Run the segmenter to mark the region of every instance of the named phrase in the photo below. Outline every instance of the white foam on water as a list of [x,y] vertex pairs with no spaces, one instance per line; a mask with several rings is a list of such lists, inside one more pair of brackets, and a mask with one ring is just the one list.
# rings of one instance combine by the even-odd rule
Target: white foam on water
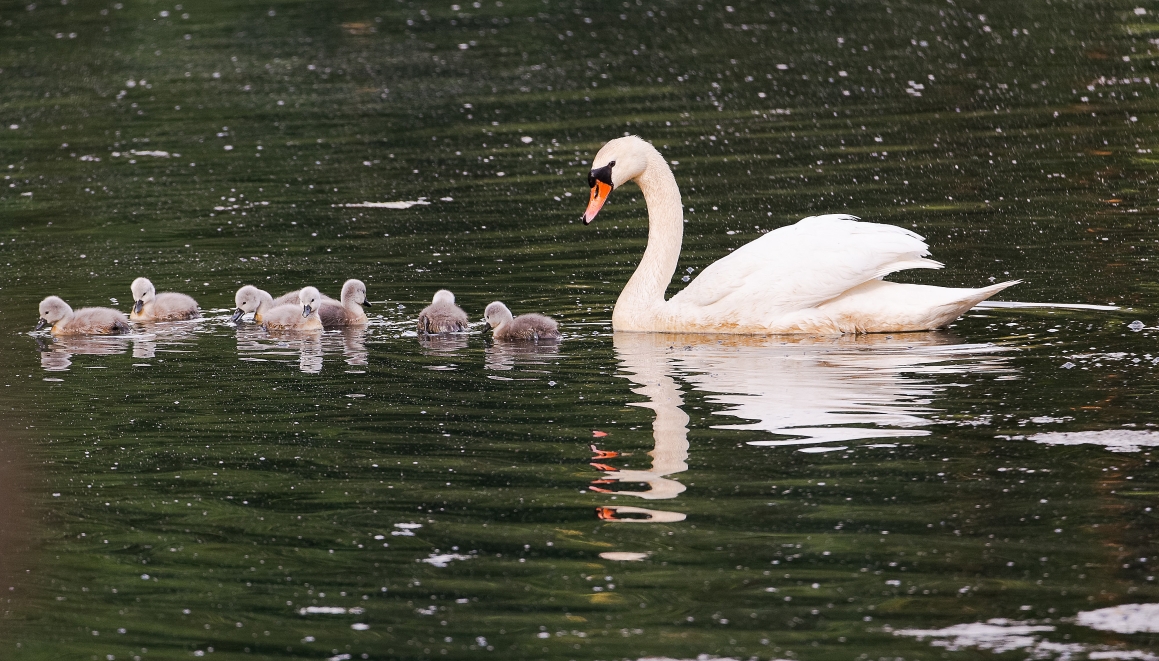
[[[732,657],[719,657],[707,654],[701,654],[693,659],[691,658],[678,659],[670,657],[642,657],[637,661],[741,661]],[[786,661],[782,659],[772,659],[769,661]]]
[[1159,432],[1139,430],[1121,429],[1110,429],[1097,431],[1037,433],[1026,438],[1041,444],[1056,445],[1101,445],[1113,452],[1138,452],[1143,447],[1159,446]]
[[1159,633],[1159,604],[1127,604],[1090,611],[1079,612],[1074,620],[1077,624],[1100,630],[1127,634],[1134,633]]
[[644,552],[636,552],[612,551],[600,553],[599,557],[607,560],[618,561],[641,561],[649,557],[650,553]]
[[417,561],[430,564],[435,567],[443,568],[449,566],[450,562],[457,560],[469,560],[474,556],[457,554],[436,554],[432,553],[426,558]]
[[[1145,651],[1112,649],[1105,645],[1094,645],[1079,643],[1063,643],[1047,640],[1044,635],[1056,630],[1055,626],[997,618],[984,622],[955,625],[941,629],[907,629],[892,631],[894,635],[915,637],[919,640],[932,639],[930,644],[953,652],[972,648],[997,653],[1021,650],[1024,658],[1030,660],[1072,661],[1080,653],[1089,659],[1104,659],[1150,661],[1159,661],[1159,657]],[[1133,604],[1078,614],[1076,623],[1094,628],[1126,633],[1159,631],[1159,604]],[[1149,626],[1154,628],[1132,628]]]
[[335,205],[349,208],[373,208],[396,209],[400,210],[422,205],[429,205],[432,203],[423,198],[417,200],[385,202],[371,202],[367,201],[359,203],[348,203],[341,205]]
[[333,615],[356,614],[364,613],[364,609],[358,607],[350,608],[331,606],[310,606],[299,609],[298,613],[303,616],[317,614]]
[[1010,623],[1002,619],[993,619],[983,623],[972,623],[955,625],[941,629],[924,630],[920,629],[905,629],[894,631],[894,635],[915,637],[919,640],[934,638],[932,645],[945,648],[950,651],[957,651],[967,648],[974,648],[1000,653],[1035,647],[1040,641],[1039,637],[1032,634],[1054,631],[1056,627],[1047,625],[1030,625],[1019,623]]

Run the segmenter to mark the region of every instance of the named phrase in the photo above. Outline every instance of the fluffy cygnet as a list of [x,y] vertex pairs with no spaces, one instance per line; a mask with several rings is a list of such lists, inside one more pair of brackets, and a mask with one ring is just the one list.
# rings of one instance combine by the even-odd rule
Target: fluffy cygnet
[[[251,285],[245,285],[235,293],[235,304],[236,308],[231,317],[231,321],[238,322],[246,313],[254,313],[253,319],[255,323],[263,323],[262,315],[279,305],[268,292]],[[293,301],[297,302],[298,292],[293,292]]]
[[467,314],[455,304],[455,298],[452,292],[444,289],[437,291],[433,298],[432,303],[420,312],[418,320],[418,330],[420,334],[436,334],[466,331],[470,325]]
[[306,287],[300,290],[298,304],[291,304],[275,307],[263,315],[264,321],[264,326],[267,330],[276,329],[303,330],[322,330],[323,326],[318,314],[319,303],[321,296],[318,290],[313,287]]
[[35,329],[39,330],[51,324],[51,331],[53,335],[122,334],[132,331],[129,321],[123,313],[114,309],[101,307],[79,309],[74,311],[67,303],[57,296],[49,296],[39,304],[39,319]]
[[342,288],[340,302],[336,303],[329,299],[322,300],[319,307],[319,315],[325,328],[367,325],[368,319],[363,307],[371,305],[367,299],[365,283],[356,279],[350,279],[345,282]]
[[134,280],[131,286],[134,301],[130,318],[139,321],[162,321],[192,319],[198,317],[200,313],[196,300],[184,294],[169,292],[157,293],[152,283],[146,278],[141,277]]
[[511,311],[501,302],[496,301],[489,304],[485,310],[485,320],[493,330],[493,337],[497,340],[526,340],[557,339],[561,337],[557,322],[545,316],[533,313],[525,314],[513,318]]
[[[266,291],[251,285],[245,285],[235,293],[235,304],[236,308],[231,317],[231,321],[238,322],[246,313],[254,313],[253,322],[259,324],[263,322],[263,314],[274,308],[284,305],[298,305],[300,290],[291,291],[275,299]],[[324,302],[332,300],[322,294],[320,299]]]

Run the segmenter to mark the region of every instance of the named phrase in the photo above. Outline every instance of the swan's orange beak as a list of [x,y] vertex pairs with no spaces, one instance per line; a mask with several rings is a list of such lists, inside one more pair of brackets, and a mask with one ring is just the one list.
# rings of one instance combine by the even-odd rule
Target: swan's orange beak
[[604,205],[612,189],[611,185],[602,181],[596,181],[591,189],[591,196],[587,207],[582,217],[584,225],[591,223]]

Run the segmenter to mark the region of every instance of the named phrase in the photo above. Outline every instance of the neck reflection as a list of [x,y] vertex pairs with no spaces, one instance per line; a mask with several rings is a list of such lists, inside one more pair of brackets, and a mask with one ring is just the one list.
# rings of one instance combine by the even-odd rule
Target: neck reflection
[[[680,382],[706,394],[704,400],[723,406],[711,414],[744,419],[742,424],[711,425],[714,429],[768,432],[774,437],[747,442],[755,446],[787,446],[810,453],[849,449],[843,442],[928,435],[936,409],[931,402],[953,383],[944,377],[977,372],[1008,373],[997,378],[1014,378],[1014,371],[996,345],[964,344],[950,333],[845,336],[833,338],[720,336],[693,334],[615,333],[613,343],[623,376],[638,386],[631,389],[648,400],[629,404],[654,410],[652,464],[650,470],[618,470],[607,462],[619,453],[594,446],[594,466],[606,474],[592,486],[593,491],[652,500],[674,499],[686,489],[674,476],[687,470],[689,417],[685,412]],[[596,510],[602,519],[629,522],[666,522],[684,520],[683,513],[610,505]],[[613,490],[617,483],[644,484],[644,490]]]

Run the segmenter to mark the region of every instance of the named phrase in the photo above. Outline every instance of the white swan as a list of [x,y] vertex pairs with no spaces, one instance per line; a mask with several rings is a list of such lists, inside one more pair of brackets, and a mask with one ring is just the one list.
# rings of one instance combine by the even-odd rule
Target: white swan
[[612,190],[634,180],[644,194],[649,214],[648,244],[640,263],[619,296],[611,320],[616,331],[763,334],[823,334],[920,331],[943,327],[984,299],[1020,281],[1009,281],[978,289],[950,288],[888,282],[880,279],[893,272],[913,268],[941,269],[942,264],[926,258],[929,249],[921,236],[898,226],[862,222],[850,215],[813,216],[766,234],[710,265],[684,289],[666,301],[664,296],[679,259],[684,222],[679,188],[667,163],[651,144],[633,135],[608,141],[595,157],[589,179],[591,199],[582,219],[586,225],[594,219]]

